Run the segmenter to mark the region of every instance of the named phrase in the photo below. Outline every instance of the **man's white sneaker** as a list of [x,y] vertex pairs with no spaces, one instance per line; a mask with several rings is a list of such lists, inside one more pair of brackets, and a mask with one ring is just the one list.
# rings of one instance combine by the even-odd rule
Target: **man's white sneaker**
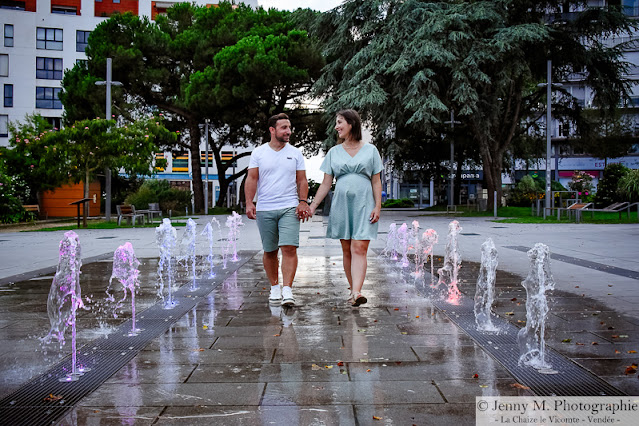
[[282,306],[294,306],[295,304],[295,300],[293,296],[292,289],[292,288],[288,286],[284,286],[282,290],[282,303],[281,301]]
[[282,290],[279,284],[277,285],[271,286],[269,299],[269,303],[279,303],[282,299]]

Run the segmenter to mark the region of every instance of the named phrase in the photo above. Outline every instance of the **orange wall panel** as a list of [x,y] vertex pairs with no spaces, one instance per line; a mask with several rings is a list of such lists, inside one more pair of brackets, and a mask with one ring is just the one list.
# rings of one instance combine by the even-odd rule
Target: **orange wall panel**
[[77,15],[81,15],[81,0],[52,0],[51,2],[51,6],[72,6],[76,7],[77,13]]
[[101,2],[94,2],[95,10],[94,17],[108,17],[117,12],[123,14],[126,12],[130,12],[135,15],[139,15],[139,4],[138,0],[123,0],[119,3],[115,3],[111,0],[104,0]]
[[[41,215],[51,217],[77,217],[77,209],[76,205],[70,205],[70,203],[84,198],[83,183],[78,184],[68,185],[44,193],[41,200]],[[94,181],[89,188],[89,196],[96,200],[89,202],[89,216],[99,216],[101,207],[101,190],[99,181]],[[81,206],[80,211],[82,215],[83,210]]]

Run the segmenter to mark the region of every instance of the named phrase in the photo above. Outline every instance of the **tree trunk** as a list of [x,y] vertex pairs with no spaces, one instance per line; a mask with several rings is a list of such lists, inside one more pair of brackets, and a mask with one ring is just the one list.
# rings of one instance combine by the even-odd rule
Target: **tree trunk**
[[[88,167],[85,171],[84,193],[84,197],[82,197],[86,199],[89,198],[90,180],[89,182],[90,177],[90,173],[88,169]],[[83,211],[83,228],[88,228],[87,219],[88,214],[87,209],[88,203],[86,201],[82,203]]]
[[201,134],[198,123],[194,120],[189,120],[190,152],[193,192],[195,212],[199,213],[203,212],[204,206],[204,188],[202,179],[200,146]]

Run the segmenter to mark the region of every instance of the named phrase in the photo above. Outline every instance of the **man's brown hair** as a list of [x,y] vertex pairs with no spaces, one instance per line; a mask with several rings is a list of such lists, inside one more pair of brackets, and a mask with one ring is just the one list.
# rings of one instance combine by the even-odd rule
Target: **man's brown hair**
[[269,118],[268,123],[268,128],[272,128],[270,127],[276,128],[276,125],[277,121],[282,120],[289,120],[289,118],[287,114],[283,113],[279,113]]

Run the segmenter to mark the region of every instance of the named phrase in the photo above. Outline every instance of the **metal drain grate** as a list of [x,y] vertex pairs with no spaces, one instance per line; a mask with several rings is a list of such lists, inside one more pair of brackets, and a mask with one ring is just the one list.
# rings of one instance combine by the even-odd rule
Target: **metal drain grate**
[[[628,278],[635,279],[639,279],[639,272],[632,270],[610,266],[603,264],[574,257],[551,253],[552,260],[562,261],[563,262],[604,272],[617,275]],[[523,252],[527,252],[530,248],[522,246],[504,246],[507,248]]]
[[[500,329],[500,334],[490,334],[477,331],[474,313],[474,301],[468,297],[462,295],[457,304],[452,304],[440,298],[440,291],[422,283],[416,286],[418,292],[432,299],[432,304],[441,311],[454,323],[471,337],[488,353],[499,362],[521,383],[529,387],[536,396],[622,396],[626,394],[552,349],[546,345],[546,359],[558,374],[541,374],[532,367],[520,366],[518,362],[520,354],[517,338],[519,328],[508,321],[496,315],[492,316],[493,324]],[[430,274],[426,273],[424,281],[430,281]]]
[[[164,309],[161,301],[142,312],[136,320],[136,326],[143,329],[138,336],[132,337],[125,336],[131,329],[131,320],[124,322],[109,335],[90,342],[78,350],[76,365],[91,368],[76,382],[60,382],[59,379],[71,371],[71,357],[69,356],[46,372],[28,382],[12,393],[0,400],[0,410],[2,414],[0,424],[15,425],[52,424],[61,418],[83,398],[91,393],[131,360],[152,340],[167,330],[177,321],[206,297],[209,293],[246,263],[256,252],[241,252],[241,262],[229,264],[229,269],[219,272],[215,279],[200,281],[198,290],[190,291],[190,283],[184,285],[173,294],[177,305],[171,309]],[[49,401],[43,400],[50,394],[63,396],[58,401]]]

